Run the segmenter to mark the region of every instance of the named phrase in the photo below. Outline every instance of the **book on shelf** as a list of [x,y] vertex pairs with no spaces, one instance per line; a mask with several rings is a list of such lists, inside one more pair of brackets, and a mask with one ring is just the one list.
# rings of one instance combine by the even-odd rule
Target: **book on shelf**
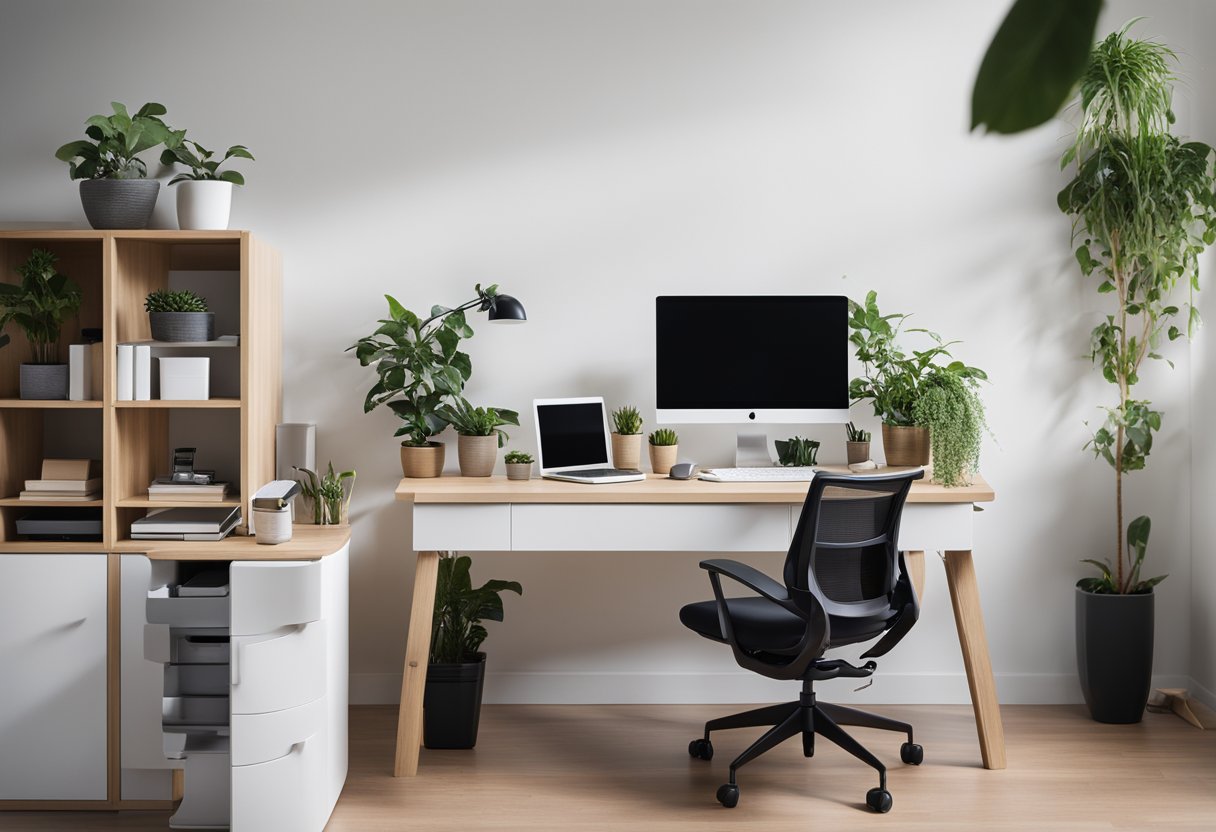
[[77,494],[95,492],[101,488],[101,479],[96,477],[84,480],[66,479],[51,479],[25,480],[25,490],[32,492],[73,493]]
[[152,500],[216,502],[224,500],[228,494],[229,485],[225,482],[221,482],[204,485],[176,482],[164,479],[153,481],[148,488],[148,497]]
[[62,502],[78,502],[91,501],[100,499],[100,491],[84,492],[66,491],[22,490],[18,497],[23,500],[28,500]]
[[99,460],[85,459],[63,459],[43,458],[41,473],[41,480],[64,480],[81,481],[101,477],[101,466]]
[[[71,344],[69,348],[69,399],[75,401],[91,400],[94,395],[92,384],[93,377],[92,366],[93,351],[90,344]],[[96,392],[100,394],[100,389]]]
[[116,401],[127,401],[134,400],[134,347],[130,344],[118,344],[117,348],[116,371]]

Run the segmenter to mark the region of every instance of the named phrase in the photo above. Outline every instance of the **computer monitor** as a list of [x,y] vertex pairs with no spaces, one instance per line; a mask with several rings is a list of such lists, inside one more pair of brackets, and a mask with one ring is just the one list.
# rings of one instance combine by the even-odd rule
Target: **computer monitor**
[[[656,298],[656,401],[658,423],[781,424],[845,423],[849,418],[848,373],[848,304],[844,296],[663,296]],[[736,465],[745,466],[772,464],[763,431],[740,431]]]

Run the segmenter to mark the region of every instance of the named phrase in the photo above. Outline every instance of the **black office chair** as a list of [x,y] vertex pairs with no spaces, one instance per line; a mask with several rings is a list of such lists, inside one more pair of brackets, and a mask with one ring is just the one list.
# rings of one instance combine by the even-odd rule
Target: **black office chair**
[[[896,544],[903,506],[913,481],[923,477],[923,470],[890,475],[856,476],[817,474],[811,484],[784,564],[784,585],[749,566],[732,560],[705,560],[699,565],[708,571],[715,600],[689,604],[680,610],[681,623],[703,636],[730,645],[739,666],[774,679],[803,681],[799,701],[769,706],[706,722],[704,737],[690,742],[689,755],[708,761],[714,755],[709,733],[721,729],[774,726],[731,762],[729,782],[718,789],[716,798],[727,808],[735,807],[739,799],[736,769],[790,738],[801,734],[805,757],[812,757],[817,733],[878,770],[881,784],[866,794],[867,807],[883,814],[892,808],[884,764],[839,726],[852,725],[907,733],[900,751],[902,762],[918,766],[923,760],[923,748],[913,742],[913,728],[909,724],[849,708],[816,701],[812,684],[825,679],[870,677],[878,665],[872,660],[859,667],[842,660],[823,659],[824,650],[883,637],[860,658],[884,656],[910,629],[918,617],[919,603]],[[732,578],[759,596],[725,599],[720,576]]]

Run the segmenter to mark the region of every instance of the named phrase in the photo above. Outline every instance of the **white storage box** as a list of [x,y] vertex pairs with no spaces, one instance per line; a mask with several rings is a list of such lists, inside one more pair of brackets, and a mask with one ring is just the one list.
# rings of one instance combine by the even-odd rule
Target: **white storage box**
[[209,396],[210,357],[161,357],[159,361],[160,373],[160,399],[165,400],[207,400]]

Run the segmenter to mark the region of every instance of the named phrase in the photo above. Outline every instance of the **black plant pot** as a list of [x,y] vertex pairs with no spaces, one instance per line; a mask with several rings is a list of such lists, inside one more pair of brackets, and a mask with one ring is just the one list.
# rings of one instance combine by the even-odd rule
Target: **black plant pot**
[[1076,592],[1076,643],[1078,670],[1084,698],[1095,721],[1119,724],[1137,723],[1141,721],[1150,692],[1154,638],[1154,596],[1152,592],[1128,595],[1090,593],[1079,588]]
[[430,663],[428,667],[424,697],[424,720],[423,745],[429,749],[468,749],[476,746],[485,670],[485,653],[478,653],[478,661],[469,663],[447,664]]

